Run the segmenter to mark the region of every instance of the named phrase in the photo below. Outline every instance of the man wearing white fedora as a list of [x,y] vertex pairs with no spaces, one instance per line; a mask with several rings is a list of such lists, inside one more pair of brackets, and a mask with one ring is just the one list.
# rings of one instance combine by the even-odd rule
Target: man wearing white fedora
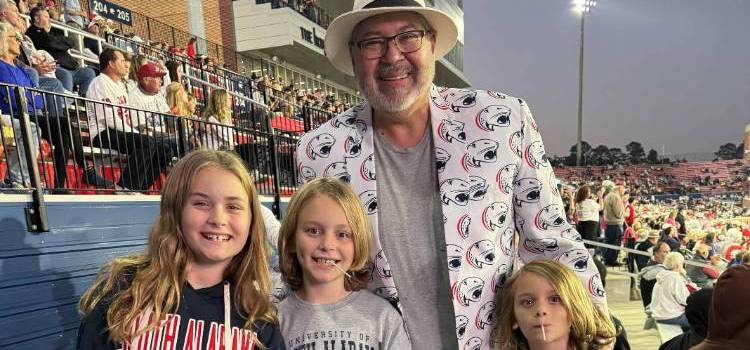
[[599,275],[576,230],[566,221],[555,179],[530,110],[522,100],[493,91],[440,88],[433,85],[436,59],[449,52],[457,40],[457,28],[452,18],[441,11],[424,6],[423,0],[355,0],[353,10],[334,19],[325,36],[325,53],[335,68],[353,76],[366,101],[344,112],[300,139],[296,155],[301,182],[326,175],[347,180],[359,195],[373,225],[373,278],[369,288],[401,309],[414,349],[491,349],[490,336],[497,317],[495,307],[506,277],[512,273],[515,262],[544,258],[560,260],[578,273],[594,301],[606,311],[606,301]]

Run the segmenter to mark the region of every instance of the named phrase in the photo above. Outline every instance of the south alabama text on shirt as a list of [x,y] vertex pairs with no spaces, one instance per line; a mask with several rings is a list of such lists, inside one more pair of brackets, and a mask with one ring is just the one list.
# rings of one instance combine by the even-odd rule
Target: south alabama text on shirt
[[[224,325],[217,322],[212,322],[207,326],[204,320],[198,320],[191,318],[184,320],[179,314],[167,314],[160,327],[141,334],[131,341],[121,345],[120,350],[254,350],[255,333],[251,330],[232,327],[230,341],[230,346],[226,347],[224,343]],[[133,325],[134,329],[143,329],[149,322],[150,315],[143,315],[138,317]],[[184,332],[180,332],[181,322],[187,322],[187,326]],[[205,333],[209,334],[207,340],[203,342]],[[178,348],[178,343],[182,343],[182,347]]]

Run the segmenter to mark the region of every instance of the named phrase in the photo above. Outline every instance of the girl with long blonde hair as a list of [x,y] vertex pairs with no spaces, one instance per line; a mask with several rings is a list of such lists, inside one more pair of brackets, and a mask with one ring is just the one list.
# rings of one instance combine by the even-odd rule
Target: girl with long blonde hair
[[182,349],[186,344],[205,349],[223,347],[236,349],[243,348],[283,349],[283,342],[278,328],[275,308],[271,303],[264,228],[258,196],[243,162],[234,154],[222,151],[200,150],[188,154],[175,165],[169,175],[162,193],[160,213],[149,235],[146,251],[141,254],[113,259],[104,266],[91,287],[82,297],[79,306],[83,317],[78,336],[78,349],[118,349],[137,348],[150,342],[172,342],[172,348]]
[[181,83],[176,82],[172,82],[167,86],[166,91],[166,97],[167,103],[170,107],[170,111],[173,115],[180,116],[191,116],[190,109],[188,103],[188,95]]
[[[191,95],[187,93],[183,85],[177,82],[173,82],[166,86],[166,92],[165,97],[171,114],[178,117],[186,117],[190,118],[195,116],[195,104],[190,101]],[[188,120],[180,118],[180,123],[174,122],[173,125],[174,128],[181,128],[176,132],[182,141],[182,148],[188,150],[199,147],[199,143],[194,132],[194,124],[197,122],[193,120]]]
[[596,307],[588,296],[581,281],[573,271],[559,262],[550,260],[537,260],[525,265],[503,285],[498,326],[495,330],[496,349],[506,350],[567,349],[581,350],[602,348],[608,346],[614,342],[616,335],[614,324],[603,312]]
[[204,147],[215,149],[225,149],[230,150],[234,148],[235,142],[235,133],[232,127],[232,107],[231,96],[225,89],[216,89],[211,92],[205,109],[203,113],[203,120],[206,122],[201,133],[201,142]]

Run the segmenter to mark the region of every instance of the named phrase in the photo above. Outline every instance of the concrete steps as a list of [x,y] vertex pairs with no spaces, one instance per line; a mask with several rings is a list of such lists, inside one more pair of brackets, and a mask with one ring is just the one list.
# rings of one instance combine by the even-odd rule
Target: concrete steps
[[618,272],[628,271],[623,267],[609,268],[607,275],[605,289],[607,293],[608,301],[610,312],[620,320],[624,327],[632,350],[657,350],[661,343],[658,332],[654,329],[644,330],[645,314],[641,300],[630,301],[630,279],[627,275],[618,274]]

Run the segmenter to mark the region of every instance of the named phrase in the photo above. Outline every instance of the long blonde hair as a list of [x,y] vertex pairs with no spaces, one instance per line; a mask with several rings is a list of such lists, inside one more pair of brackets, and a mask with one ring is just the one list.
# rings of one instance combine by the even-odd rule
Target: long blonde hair
[[[243,328],[250,329],[256,320],[276,323],[276,311],[269,298],[270,283],[266,254],[265,233],[257,193],[242,160],[231,152],[210,150],[198,150],[188,154],[175,165],[169,175],[162,193],[160,213],[150,232],[146,251],[141,254],[114,259],[105,265],[88,291],[82,296],[79,306],[80,312],[85,315],[91,313],[100,303],[111,301],[106,311],[106,324],[113,341],[124,343],[143,333],[156,328],[166,315],[177,311],[181,298],[181,290],[185,283],[185,272],[187,264],[194,259],[194,253],[189,249],[179,225],[181,221],[183,209],[191,190],[193,180],[200,170],[213,167],[229,171],[239,179],[250,200],[249,206],[251,215],[250,238],[243,249],[234,257],[224,272],[224,278],[232,284],[234,289],[233,302],[235,308],[246,321]],[[140,332],[136,333],[132,328],[133,323],[146,309],[153,313],[152,321]]]
[[[0,22],[0,58],[5,59],[9,54],[9,48],[7,44],[7,40],[12,40],[7,37],[11,34],[17,34],[18,32],[14,26],[8,23]],[[14,40],[16,39],[11,39]]]
[[278,245],[279,255],[279,264],[283,279],[293,291],[299,290],[303,283],[303,273],[302,268],[296,256],[295,236],[297,231],[299,216],[302,211],[311,200],[319,196],[327,196],[337,202],[344,212],[351,230],[354,247],[354,257],[350,270],[353,277],[345,279],[345,289],[351,291],[356,291],[366,286],[370,279],[370,271],[369,254],[371,238],[371,231],[369,221],[359,198],[347,184],[339,180],[331,178],[318,178],[309,182],[294,194],[287,209],[285,217],[279,231]]
[[232,125],[232,113],[231,106],[227,102],[228,92],[223,89],[216,89],[211,92],[205,109],[203,115],[206,120],[211,116],[215,116],[219,121],[221,123],[227,125]]
[[513,325],[517,322],[514,311],[517,280],[526,274],[533,273],[547,280],[561,298],[564,307],[571,321],[569,341],[577,350],[596,349],[611,344],[616,336],[616,331],[613,323],[609,318],[596,308],[584,289],[580,278],[567,267],[556,261],[541,259],[525,265],[509,279],[503,287],[499,319],[499,323],[495,331],[494,338],[497,342],[496,349],[509,350],[529,350],[529,344],[520,329],[514,329]]
[[166,86],[166,100],[171,112],[178,116],[191,116],[190,109],[188,105],[188,95],[184,88],[179,82],[173,82]]

